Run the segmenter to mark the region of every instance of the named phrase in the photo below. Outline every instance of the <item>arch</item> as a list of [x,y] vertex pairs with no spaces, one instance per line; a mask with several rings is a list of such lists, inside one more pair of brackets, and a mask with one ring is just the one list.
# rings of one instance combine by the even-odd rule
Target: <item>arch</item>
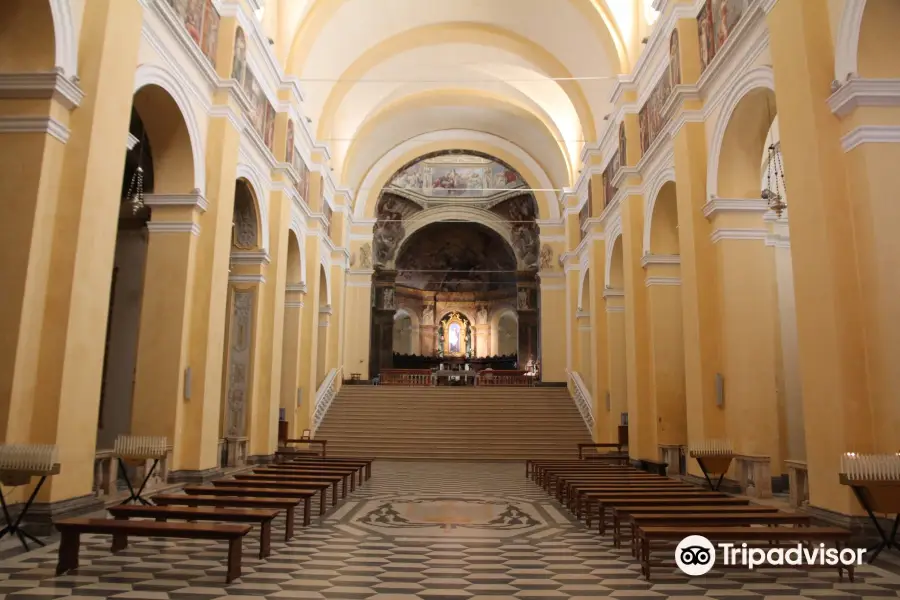
[[147,85],[154,85],[166,91],[176,104],[186,125],[190,141],[193,161],[194,181],[193,189],[197,190],[199,194],[205,196],[206,182],[205,150],[204,141],[188,92],[178,78],[168,71],[156,65],[144,63],[138,66],[135,75],[134,89],[135,95]]
[[[605,233],[606,243],[606,258],[604,267],[604,287],[608,289],[614,287],[611,283],[611,267],[613,263],[613,255],[615,247],[618,245],[620,256],[619,261],[624,260],[621,254],[622,250],[622,229],[621,216],[617,216],[613,222],[609,225]],[[621,284],[622,280],[617,283]]]
[[332,296],[330,270],[323,260],[320,264],[319,278],[320,276],[319,303],[319,307],[331,306]]
[[[518,355],[518,335],[519,331],[518,324],[518,315],[512,311],[505,311],[498,316],[496,330],[496,347],[493,354],[500,356]],[[510,322],[512,332],[515,336],[515,340],[512,342],[512,346],[507,348],[503,347],[504,341],[501,337],[504,322]]]
[[654,205],[654,209],[651,215],[649,244],[644,253],[645,255],[650,254],[661,256],[669,256],[680,255],[677,202],[675,183],[672,181],[665,184],[660,191]]
[[607,269],[605,277],[605,288],[610,289],[624,290],[624,255],[622,235],[620,231],[613,239],[608,253],[607,264]]
[[237,169],[237,178],[246,180],[249,184],[251,190],[256,204],[256,208],[259,221],[260,240],[258,245],[261,250],[268,252],[269,248],[268,196],[268,189],[263,182],[266,180],[255,167],[245,162],[239,162]]
[[288,231],[287,249],[286,282],[289,286],[303,283],[304,277],[304,272],[302,262],[300,238],[291,227]]
[[444,151],[464,149],[468,151],[491,155],[506,163],[520,174],[533,190],[537,202],[539,218],[547,220],[560,219],[559,203],[553,186],[544,169],[523,149],[501,138],[482,132],[467,130],[446,130],[438,132],[426,132],[395,147],[381,158],[369,171],[358,189],[354,209],[354,219],[372,219],[380,193],[391,177],[402,167],[422,155]]
[[306,251],[305,244],[305,237],[301,232],[300,220],[296,217],[292,217],[290,224],[289,229],[296,239],[299,247],[299,252],[301,276],[299,283],[306,283],[307,277]]
[[[254,219],[252,230],[255,235],[255,239],[242,242],[238,241],[236,245],[240,250],[249,251],[254,251],[261,248],[262,244],[261,235],[261,216],[259,210],[259,205],[256,194],[251,182],[240,176],[235,182],[234,217],[233,221],[239,241],[242,236],[241,225],[250,219]],[[251,214],[243,215],[244,202],[249,203]]]
[[396,255],[399,256],[407,243],[418,231],[434,223],[463,220],[481,225],[497,233],[512,250],[513,246],[510,227],[495,214],[487,210],[468,207],[443,206],[425,211],[418,212],[404,222],[406,235],[397,247]]
[[142,125],[139,144],[146,144],[137,146],[134,151],[140,156],[152,155],[153,173],[153,192],[157,194],[188,194],[195,190],[195,173],[192,143],[186,121],[174,98],[165,88],[155,84],[149,84],[140,88],[133,97],[133,109]]
[[56,67],[61,70],[63,75],[69,78],[78,78],[78,41],[76,36],[74,22],[71,10],[70,0],[50,0],[50,4],[55,34],[55,59]]
[[860,34],[867,0],[846,0],[838,29],[835,52],[835,79],[842,84],[858,72],[858,55]]
[[774,74],[770,66],[762,66],[750,70],[737,80],[725,98],[713,134],[710,149],[707,179],[707,193],[710,198],[719,197],[719,172],[722,150],[728,128],[733,119],[734,114],[738,106],[745,97],[754,90],[762,88],[771,91],[774,95],[775,87]]
[[408,309],[407,307],[399,307],[395,313],[394,318],[394,323],[403,318],[408,319],[410,323],[410,330],[409,350],[406,354],[416,355],[420,354],[420,341],[419,337],[420,323],[419,317],[416,311]]
[[651,251],[651,236],[655,206],[660,193],[667,184],[676,182],[674,165],[658,173],[650,183],[646,197],[648,201],[644,216],[644,223],[642,249],[642,254],[647,256]]
[[[585,301],[585,293],[587,290],[587,299],[589,302],[590,296],[590,268],[584,268],[581,272],[581,276],[579,280],[577,307],[579,311],[585,310],[584,299]],[[589,304],[587,309],[590,310]]]
[[900,73],[900,48],[895,40],[900,26],[900,4],[894,0],[866,0],[858,35],[857,64],[857,75],[863,78],[876,79],[899,78]]

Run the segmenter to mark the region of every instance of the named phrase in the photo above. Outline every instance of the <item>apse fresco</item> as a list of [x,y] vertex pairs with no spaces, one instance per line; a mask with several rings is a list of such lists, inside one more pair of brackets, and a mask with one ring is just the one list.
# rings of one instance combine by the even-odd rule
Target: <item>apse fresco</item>
[[484,198],[508,191],[525,187],[525,183],[517,172],[493,161],[476,157],[448,155],[425,160],[412,165],[401,171],[393,178],[388,187],[411,192],[427,197],[438,198]]

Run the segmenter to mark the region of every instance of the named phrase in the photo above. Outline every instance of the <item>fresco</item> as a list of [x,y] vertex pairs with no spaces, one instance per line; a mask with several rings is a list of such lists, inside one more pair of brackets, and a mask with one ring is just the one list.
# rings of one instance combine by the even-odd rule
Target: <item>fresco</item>
[[274,130],[276,113],[249,66],[247,62],[247,45],[244,32],[238,27],[235,40],[232,78],[238,81],[250,102],[250,113],[247,115],[253,127],[270,150],[274,150]]
[[705,70],[725,45],[731,35],[747,12],[751,0],[706,0],[698,16],[698,25],[701,59],[701,71]]
[[614,183],[615,177],[621,166],[620,158],[618,152],[612,158],[604,171],[602,177],[604,192],[604,198],[603,207],[607,206],[614,198],[618,190]]
[[513,189],[525,187],[525,183],[517,172],[497,163],[475,157],[455,156],[448,156],[421,161],[397,173],[387,187],[406,190],[428,197],[439,198],[482,198]]
[[217,41],[220,21],[220,16],[213,4],[213,0],[166,0],[181,21],[190,36],[214,67],[216,63]]

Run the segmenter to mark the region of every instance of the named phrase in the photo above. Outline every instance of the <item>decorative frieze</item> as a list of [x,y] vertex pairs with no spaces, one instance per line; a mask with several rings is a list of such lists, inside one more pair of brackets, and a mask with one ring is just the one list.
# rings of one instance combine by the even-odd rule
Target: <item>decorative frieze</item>
[[255,292],[251,290],[247,291],[236,290],[233,297],[228,352],[228,363],[226,405],[225,434],[227,439],[242,438],[246,435],[246,409],[247,397],[250,393],[252,334],[252,317]]

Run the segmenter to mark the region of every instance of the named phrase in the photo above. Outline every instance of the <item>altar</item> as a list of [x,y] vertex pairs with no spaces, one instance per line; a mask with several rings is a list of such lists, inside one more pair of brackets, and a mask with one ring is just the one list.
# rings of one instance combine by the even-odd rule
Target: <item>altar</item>
[[475,385],[477,378],[478,372],[474,370],[439,370],[433,371],[432,378],[432,384],[436,386],[465,385]]

